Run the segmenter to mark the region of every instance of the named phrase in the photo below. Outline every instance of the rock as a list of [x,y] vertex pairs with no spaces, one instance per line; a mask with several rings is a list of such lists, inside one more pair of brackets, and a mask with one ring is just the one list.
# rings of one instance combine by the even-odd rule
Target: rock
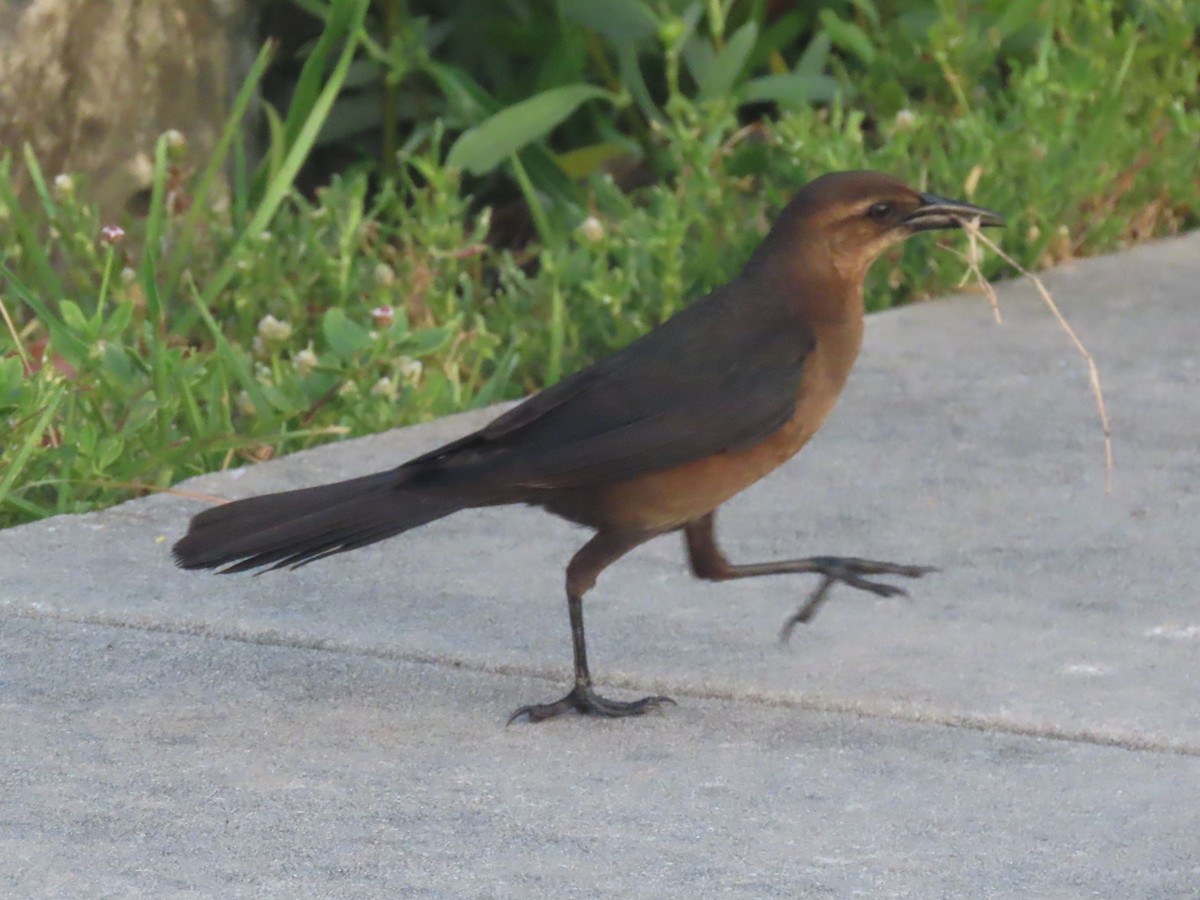
[[227,119],[229,104],[254,56],[253,26],[259,3],[234,0],[174,0],[147,4],[133,0],[0,0],[0,153],[8,152],[14,160],[19,193],[30,190],[22,158],[22,146],[30,144],[47,180],[60,173],[84,174],[89,198],[98,205],[103,221],[114,221],[126,213],[144,211],[152,181],[155,140],[166,131],[176,129],[187,139],[183,165],[204,165]]

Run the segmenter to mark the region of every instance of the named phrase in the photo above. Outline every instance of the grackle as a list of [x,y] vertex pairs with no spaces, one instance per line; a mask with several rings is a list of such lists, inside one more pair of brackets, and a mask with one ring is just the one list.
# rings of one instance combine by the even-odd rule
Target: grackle
[[373,543],[467,508],[528,503],[596,531],[566,567],[566,589],[574,657],[574,687],[557,702],[523,706],[512,715],[538,722],[570,710],[605,716],[633,716],[673,701],[658,695],[621,703],[594,692],[586,652],[581,599],[604,569],[640,544],[667,532],[683,530],[692,573],[703,579],[719,580],[789,573],[820,574],[820,585],[785,627],[810,618],[835,582],[888,597],[904,591],[872,576],[917,577],[933,569],[853,558],[819,557],[743,565],[730,564],[715,542],[714,517],[717,507],[788,460],[815,434],[833,407],[858,353],[863,333],[863,278],[870,264],[885,249],[917,232],[958,227],[963,218],[998,227],[1004,220],[989,209],[916,191],[883,174],[862,171],[827,174],[804,186],[785,208],[740,274],[623,349],[534,395],[477,431],[386,471],[332,484],[254,497],[215,507],[196,515],[172,553],[184,569],[225,566],[223,572],[294,566]]

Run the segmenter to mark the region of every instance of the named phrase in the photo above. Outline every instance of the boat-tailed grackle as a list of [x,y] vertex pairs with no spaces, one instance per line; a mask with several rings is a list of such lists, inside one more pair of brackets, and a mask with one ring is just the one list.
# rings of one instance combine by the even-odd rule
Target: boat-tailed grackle
[[816,433],[834,405],[859,351],[863,330],[863,276],[883,250],[917,232],[958,227],[961,219],[977,219],[985,226],[1004,224],[992,210],[916,191],[886,175],[863,171],[826,174],[803,187],[783,211],[739,275],[616,353],[525,400],[479,430],[384,472],[337,483],[244,499],[199,513],[172,552],[183,568],[225,567],[224,572],[292,566],[367,545],[470,507],[528,503],[596,531],[566,566],[566,589],[574,655],[574,687],[559,701],[522,707],[511,716],[542,720],[570,710],[608,716],[637,715],[671,700],[660,695],[619,703],[594,692],[586,652],[581,600],[607,566],[656,535],[682,529],[692,570],[701,579],[719,580],[789,573],[815,573],[823,580],[786,627],[809,619],[835,582],[888,597],[904,591],[874,576],[919,577],[931,568],[850,558],[820,557],[746,565],[728,563],[715,541],[714,517],[717,507],[788,460]]

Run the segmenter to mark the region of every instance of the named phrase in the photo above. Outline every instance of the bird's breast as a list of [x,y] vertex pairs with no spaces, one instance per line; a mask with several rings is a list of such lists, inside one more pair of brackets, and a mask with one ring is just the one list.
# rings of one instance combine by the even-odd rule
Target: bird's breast
[[[743,449],[718,453],[666,470],[647,473],[630,480],[596,489],[588,499],[588,526],[653,531],[670,531],[711,511],[779,467],[797,453],[821,427],[836,401],[858,349],[860,333],[848,335],[850,344],[820,340],[806,359],[794,411],[785,424],[759,443]],[[579,516],[567,516],[581,522]]]

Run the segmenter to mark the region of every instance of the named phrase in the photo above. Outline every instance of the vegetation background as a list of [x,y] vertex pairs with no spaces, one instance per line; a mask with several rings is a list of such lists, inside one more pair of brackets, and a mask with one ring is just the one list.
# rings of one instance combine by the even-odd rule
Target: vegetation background
[[[202,172],[177,166],[186,134],[165,134],[157,144],[155,185],[146,216],[123,223],[100,222],[78,177],[42,170],[30,153],[0,165],[0,525],[100,507],[210,470],[522,395],[622,345],[736,271],[794,188],[825,170],[869,167],[1001,210],[1010,218],[1001,243],[1023,265],[1042,267],[1193,227],[1200,221],[1200,4],[1181,0],[850,0],[820,4],[750,0],[272,0],[263,25],[280,24],[234,102],[218,152]],[[913,301],[957,286],[965,267],[957,255],[922,244],[898,247],[875,267],[868,291],[871,309]],[[258,95],[266,97],[264,129],[247,132],[242,114]],[[21,170],[34,182],[33,199],[17,200],[14,185]]]

